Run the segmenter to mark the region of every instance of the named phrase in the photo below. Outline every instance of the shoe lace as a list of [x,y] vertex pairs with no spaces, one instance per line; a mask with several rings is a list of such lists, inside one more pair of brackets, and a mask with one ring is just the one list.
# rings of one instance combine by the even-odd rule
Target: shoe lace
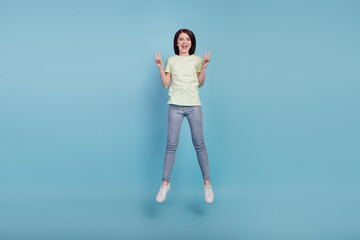
[[161,190],[161,194],[165,194],[166,192],[167,187],[166,186],[162,186],[164,187],[161,187],[160,192]]
[[207,197],[211,197],[212,196],[212,192],[211,187],[205,187],[205,193]]

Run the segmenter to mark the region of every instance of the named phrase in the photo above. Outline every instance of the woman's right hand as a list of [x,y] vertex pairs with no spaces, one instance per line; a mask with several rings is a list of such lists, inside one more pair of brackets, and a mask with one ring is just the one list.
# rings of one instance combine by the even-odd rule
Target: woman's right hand
[[161,56],[160,49],[159,51],[159,55],[156,54],[154,50],[154,53],[156,57],[155,64],[156,62],[156,64],[159,68],[160,70],[160,68],[164,69],[163,60],[162,62]]

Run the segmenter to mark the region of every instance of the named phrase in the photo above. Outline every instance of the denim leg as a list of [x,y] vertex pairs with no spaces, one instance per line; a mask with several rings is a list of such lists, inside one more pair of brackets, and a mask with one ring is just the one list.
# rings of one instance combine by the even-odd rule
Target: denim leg
[[179,136],[182,122],[184,117],[183,113],[183,109],[181,106],[177,106],[169,104],[168,117],[168,132],[166,149],[164,163],[162,180],[164,181],[168,181],[169,182],[175,159],[176,150],[178,145],[179,140]]
[[209,173],[209,169],[208,156],[206,148],[204,141],[203,130],[203,126],[202,111],[201,106],[196,106],[189,108],[185,115],[187,118],[190,126],[192,138],[192,141],[197,154],[198,162],[200,166],[204,180],[206,180],[210,179]]

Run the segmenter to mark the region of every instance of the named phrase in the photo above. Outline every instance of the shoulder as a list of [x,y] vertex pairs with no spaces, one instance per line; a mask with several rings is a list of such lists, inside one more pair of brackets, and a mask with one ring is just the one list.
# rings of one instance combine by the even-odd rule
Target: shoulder
[[172,56],[167,59],[168,61],[172,61],[176,59],[176,55],[175,55],[173,56]]
[[193,55],[194,56],[193,59],[194,59],[193,62],[194,60],[196,64],[200,64],[202,61],[201,57],[199,56]]
[[201,57],[196,55],[193,55],[194,59],[196,59],[198,61],[202,61]]

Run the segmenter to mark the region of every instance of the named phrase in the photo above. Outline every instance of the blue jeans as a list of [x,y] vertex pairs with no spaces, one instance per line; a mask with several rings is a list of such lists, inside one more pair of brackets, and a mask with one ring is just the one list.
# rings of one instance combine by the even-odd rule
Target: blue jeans
[[192,140],[195,149],[197,154],[198,163],[199,163],[202,174],[204,180],[209,180],[209,168],[208,157],[206,147],[204,141],[203,131],[202,116],[202,111],[201,106],[181,106],[177,105],[169,104],[168,117],[168,132],[166,150],[164,162],[163,175],[162,180],[169,182],[171,174],[175,159],[176,150],[178,145],[179,139],[180,130],[184,116],[188,121],[191,130]]

